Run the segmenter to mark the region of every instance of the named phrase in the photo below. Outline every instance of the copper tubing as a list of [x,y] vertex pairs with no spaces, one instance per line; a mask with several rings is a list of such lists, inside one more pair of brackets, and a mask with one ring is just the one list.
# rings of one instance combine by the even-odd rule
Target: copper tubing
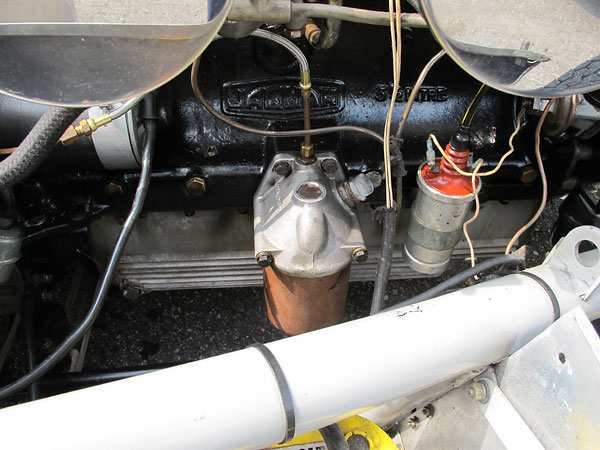
[[[311,92],[310,87],[308,90],[302,89],[301,93],[302,97],[304,121],[304,130],[309,131],[311,127],[310,108],[310,100]],[[312,148],[311,139],[310,134],[306,134],[304,138],[304,147],[308,148]]]
[[271,267],[264,268],[264,293],[266,302],[268,318],[275,327],[289,335],[296,335],[333,325],[340,323],[343,317],[346,303],[349,282],[350,264],[341,271],[321,278],[303,278],[286,275]]
[[306,130],[281,131],[263,130],[244,125],[233,120],[215,110],[207,101],[200,90],[198,83],[198,72],[200,57],[192,64],[191,77],[191,83],[193,91],[196,97],[200,102],[212,115],[230,126],[240,130],[264,136],[273,137],[302,137],[308,135],[318,135],[348,131],[362,133],[376,140],[383,144],[383,137],[379,134],[373,131],[363,127],[347,125],[336,126]]

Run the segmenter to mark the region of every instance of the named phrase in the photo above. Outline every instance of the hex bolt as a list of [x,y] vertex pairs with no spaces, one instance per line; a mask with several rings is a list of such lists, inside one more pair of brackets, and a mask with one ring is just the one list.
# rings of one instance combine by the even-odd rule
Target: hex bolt
[[336,160],[331,158],[330,158],[323,160],[321,164],[322,171],[328,174],[333,174],[338,168],[338,164]]
[[519,179],[522,183],[527,184],[529,184],[533,182],[537,179],[537,171],[533,168],[529,166],[528,166],[521,168],[519,171]]
[[422,410],[422,414],[427,418],[429,418],[433,417],[435,413],[435,409],[433,405],[432,404],[428,404],[424,406]]
[[489,395],[489,391],[486,383],[482,381],[477,381],[472,383],[467,389],[467,394],[468,392],[469,397],[482,403],[487,403]]
[[186,181],[185,186],[187,190],[190,194],[198,196],[204,194],[206,190],[206,182],[204,178],[198,177],[192,177]]
[[361,263],[366,262],[368,258],[368,252],[366,248],[363,247],[359,247],[354,249],[352,253],[352,257],[356,262]]
[[114,196],[123,194],[123,189],[121,185],[119,183],[112,181],[105,186],[104,189],[105,194],[109,196]]
[[256,260],[259,266],[263,267],[264,268],[268,267],[272,264],[273,260],[273,256],[270,253],[266,252],[261,252],[256,255]]
[[273,170],[273,171],[279,175],[284,177],[290,174],[291,170],[291,167],[288,161],[279,161],[274,165]]
[[420,421],[418,417],[414,416],[408,420],[408,425],[411,429],[415,430],[418,428]]

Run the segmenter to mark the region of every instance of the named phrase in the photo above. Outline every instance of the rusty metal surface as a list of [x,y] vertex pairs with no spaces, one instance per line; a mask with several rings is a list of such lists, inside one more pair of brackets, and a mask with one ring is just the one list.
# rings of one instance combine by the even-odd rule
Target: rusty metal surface
[[319,278],[303,278],[286,275],[271,267],[264,268],[264,293],[266,302],[268,318],[275,327],[289,335],[296,335],[340,323],[343,317],[346,303],[349,283],[350,265],[340,271],[331,275]]

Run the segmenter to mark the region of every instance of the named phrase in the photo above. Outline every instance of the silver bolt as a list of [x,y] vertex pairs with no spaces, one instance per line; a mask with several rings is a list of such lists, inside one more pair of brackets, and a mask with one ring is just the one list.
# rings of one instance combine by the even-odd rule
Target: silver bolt
[[368,257],[368,254],[367,249],[361,247],[357,247],[359,248],[354,249],[352,255],[353,258],[356,262],[361,263],[367,261]]
[[408,427],[414,430],[415,430],[418,428],[420,421],[418,417],[414,416],[408,420]]
[[486,383],[482,381],[478,382],[474,382],[467,388],[467,392],[469,397],[482,403],[486,403],[489,398],[489,391],[488,387]]
[[256,260],[259,265],[260,266],[264,268],[268,267],[272,264],[273,260],[273,258],[271,254],[267,252],[261,252],[256,255]]

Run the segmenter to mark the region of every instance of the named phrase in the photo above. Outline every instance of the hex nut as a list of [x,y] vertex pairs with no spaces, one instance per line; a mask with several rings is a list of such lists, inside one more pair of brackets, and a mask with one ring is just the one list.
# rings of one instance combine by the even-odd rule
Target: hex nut
[[123,190],[122,186],[118,183],[113,181],[109,183],[105,186],[104,191],[106,195],[111,196],[121,195],[123,194]]
[[204,178],[198,177],[192,177],[186,181],[185,185],[187,190],[190,194],[199,196],[205,193],[206,189],[206,182]]
[[426,404],[422,409],[422,413],[426,418],[430,418],[434,416],[435,412],[435,407],[431,404]]
[[325,173],[329,174],[333,174],[338,168],[338,164],[336,160],[332,158],[328,158],[324,160],[323,160],[321,164],[321,168]]
[[362,247],[358,248],[354,249],[352,253],[352,257],[356,262],[361,263],[366,262],[368,258],[368,250]]
[[74,126],[70,125],[67,129],[63,134],[60,139],[60,142],[64,145],[62,146],[67,146],[72,144],[78,140],[79,140],[79,136]]
[[271,266],[271,265],[273,261],[273,257],[270,253],[266,252],[261,252],[256,255],[256,260],[259,266],[263,267],[264,268]]
[[482,381],[478,381],[471,383],[467,389],[467,394],[468,392],[469,397],[482,403],[486,403],[489,398],[489,391],[486,383]]
[[418,417],[414,416],[408,420],[408,425],[411,429],[415,430],[418,428],[420,421]]
[[529,166],[528,166],[521,168],[519,172],[519,179],[522,183],[527,184],[533,183],[537,178],[537,171],[533,168]]
[[277,163],[273,166],[273,171],[279,175],[284,177],[290,174],[291,172],[291,167],[288,161],[281,161]]

